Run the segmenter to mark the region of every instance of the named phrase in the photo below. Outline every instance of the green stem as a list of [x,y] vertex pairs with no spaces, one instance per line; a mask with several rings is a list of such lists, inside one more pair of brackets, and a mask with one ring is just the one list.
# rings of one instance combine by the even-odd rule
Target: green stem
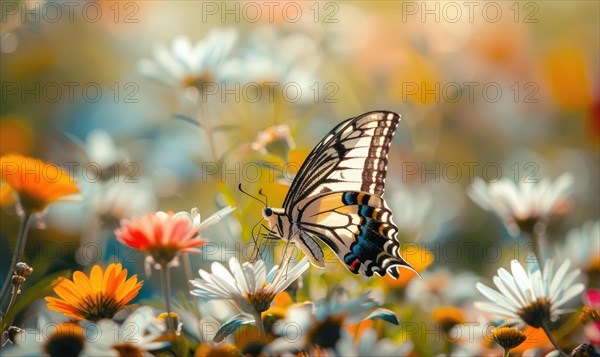
[[174,334],[175,330],[173,322],[171,315],[170,292],[170,277],[167,265],[163,264],[161,267],[161,273],[163,289],[165,304],[167,315],[167,322],[169,329],[170,334]]
[[[192,274],[190,258],[188,253],[182,253],[182,257],[185,274],[190,292],[194,287],[191,283],[191,280],[193,280],[193,276]],[[197,327],[198,325],[200,339],[202,340],[202,334],[200,330],[201,322],[198,315],[194,313]],[[199,305],[199,297],[192,294],[192,299],[195,305],[194,308],[197,309]],[[203,342],[205,341],[200,341]]]
[[549,339],[552,344],[557,351],[559,351],[562,356],[569,356],[563,351],[562,351],[553,337],[551,333],[547,324],[547,322],[543,322],[541,326],[544,332],[545,332]]
[[210,156],[210,160],[215,163],[217,162],[216,146],[215,146],[212,127],[212,123],[210,119],[209,108],[208,110],[207,105],[203,105],[199,100],[198,104],[199,110],[198,116],[199,121],[203,124],[205,131],[209,148]]
[[6,315],[9,312],[11,307],[14,303],[15,302],[19,292],[20,285],[14,285],[13,288],[12,295],[8,305],[6,309]]
[[504,349],[503,356],[504,357],[509,357],[509,349]]
[[[33,219],[31,214],[24,213],[22,217],[20,222],[18,235],[15,250],[10,264],[8,270],[7,275],[2,286],[0,293],[0,307],[2,302],[5,298],[8,292],[16,264],[22,259],[30,226]],[[2,310],[0,310],[1,317],[5,316],[5,313],[1,313]]]

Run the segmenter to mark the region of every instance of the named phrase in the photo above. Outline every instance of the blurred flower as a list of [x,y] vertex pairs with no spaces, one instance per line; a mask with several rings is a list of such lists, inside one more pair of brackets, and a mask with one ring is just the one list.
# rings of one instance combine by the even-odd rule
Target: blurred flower
[[588,72],[588,65],[585,54],[573,47],[558,47],[560,48],[551,52],[545,60],[544,67],[551,92],[555,96],[556,102],[564,108],[569,109],[588,109],[592,104],[592,85],[590,81],[592,74]]
[[434,260],[433,254],[424,249],[423,249],[416,245],[412,246],[403,244],[400,248],[400,254],[406,261],[409,265],[413,267],[414,271],[408,270],[402,274],[395,278],[388,274],[386,274],[383,278],[387,285],[393,288],[400,288],[406,286],[406,284],[413,280],[418,274],[414,272],[422,273]]
[[584,308],[580,318],[581,323],[584,324],[584,333],[591,343],[597,346],[600,345],[600,290],[596,289],[588,289],[583,295]]
[[289,125],[285,124],[270,127],[263,131],[259,132],[255,141],[251,143],[251,148],[264,155],[270,153],[280,157],[287,161],[289,151],[295,148],[295,144],[293,139],[290,134],[290,130]]
[[194,354],[194,357],[210,357],[214,356],[227,357],[239,357],[241,354],[237,347],[233,345],[224,343],[225,344],[217,344],[205,343],[198,346]]
[[385,338],[377,341],[377,334],[375,330],[371,328],[368,328],[361,332],[354,343],[355,338],[347,333],[343,333],[343,340],[338,344],[339,354],[341,356],[365,356],[382,357],[387,356],[391,357],[402,356],[408,356],[413,348],[412,342],[408,339],[405,343],[399,344],[395,343],[389,339]]
[[10,185],[6,184],[7,183],[0,182],[0,207],[3,206],[7,206],[11,205],[15,203],[15,195]]
[[91,201],[92,207],[96,215],[103,219],[113,219],[118,221],[122,219],[141,214],[156,207],[157,203],[156,198],[152,190],[145,182],[128,183],[120,181],[117,183],[107,183],[98,191],[94,195]]
[[5,351],[6,355],[15,357],[20,356],[26,357],[37,356],[48,356],[52,357],[67,356],[85,356],[90,344],[86,337],[83,327],[73,322],[60,323],[60,324],[49,322],[40,326],[40,330],[33,331],[29,330],[21,330],[15,337],[15,346]]
[[40,160],[19,155],[5,155],[0,158],[0,177],[17,194],[19,203],[22,209],[30,213],[43,211],[48,205],[66,196],[79,192],[79,190],[75,185],[75,180],[61,169],[49,163],[44,162]]
[[568,232],[563,244],[559,245],[555,247],[556,256],[561,260],[568,259],[573,262],[575,267],[580,268],[588,272],[596,270],[600,270],[600,220],[593,222],[587,222],[580,228],[576,228],[572,229]]
[[[310,36],[302,33],[295,33],[283,36],[275,29],[271,27],[263,27],[251,33],[247,43],[239,58],[229,64],[232,73],[237,72],[236,77],[243,81],[263,84],[276,85],[280,87],[298,86],[298,93],[290,96],[289,100],[310,101],[314,101],[314,93],[309,87],[313,86],[317,80],[316,73],[321,61],[317,44]],[[273,93],[284,93],[277,90]]]
[[494,290],[482,283],[477,283],[476,288],[492,302],[476,302],[475,306],[480,309],[497,315],[519,320],[534,327],[546,327],[550,321],[555,321],[559,315],[568,311],[558,308],[583,291],[584,284],[572,284],[580,273],[579,269],[569,271],[571,261],[567,260],[554,272],[554,260],[548,259],[542,271],[534,254],[529,254],[528,273],[517,260],[512,260],[511,267],[512,274],[503,268],[498,269],[498,275],[493,278],[494,283],[500,292]]
[[[570,356],[575,357],[599,357],[600,353],[590,344],[585,343],[587,344],[581,344],[574,349],[573,350],[570,355]],[[545,356],[550,356],[550,354],[549,354]],[[556,354],[557,356],[560,354]]]
[[169,342],[161,342],[157,341],[162,335],[165,330],[165,324],[158,321],[154,316],[152,309],[146,306],[138,309],[120,324],[112,320],[105,319],[101,320],[96,323],[85,323],[83,326],[86,331],[96,331],[98,338],[88,344],[86,355],[91,356],[105,357],[134,356],[147,356],[151,355],[147,351],[160,349],[169,345]]
[[268,309],[273,301],[276,295],[282,292],[302,274],[309,266],[306,256],[292,268],[285,266],[280,269],[288,269],[285,274],[277,274],[280,268],[277,264],[267,274],[265,265],[262,260],[258,260],[254,263],[245,262],[242,264],[233,256],[229,261],[229,270],[216,261],[211,265],[212,274],[201,269],[199,273],[201,278],[192,280],[191,284],[197,288],[190,293],[205,299],[223,299],[231,301],[238,306],[241,310],[250,314],[255,318]]
[[[266,352],[276,354],[287,352],[308,351],[310,355],[315,355],[315,351],[325,352],[328,356],[331,352],[338,356],[343,349],[342,345],[346,345],[348,340],[344,335],[348,333],[346,328],[362,321],[380,318],[398,325],[397,318],[393,312],[381,308],[373,310],[378,304],[366,293],[350,301],[342,290],[335,290],[329,300],[321,300],[315,303],[310,302],[298,304],[289,307],[285,318],[276,322],[273,327],[275,334],[280,337],[267,347]],[[289,326],[294,326],[293,336],[285,335],[291,332]]]
[[453,328],[457,325],[465,324],[465,315],[462,310],[456,307],[450,306],[445,306],[434,309],[432,313],[432,317],[436,323],[438,323],[444,332],[447,333]]
[[505,351],[505,356],[508,356],[508,351],[520,345],[525,341],[527,336],[522,332],[517,329],[510,327],[505,326],[498,328],[491,332],[495,342],[502,347]]
[[418,303],[429,312],[436,308],[445,305],[451,305],[455,306],[460,303],[475,296],[477,293],[474,286],[480,278],[475,274],[471,272],[466,272],[458,273],[449,271],[447,268],[439,268],[429,271],[425,271],[420,279],[412,279],[406,287],[406,298],[409,302]]
[[467,191],[468,196],[483,209],[494,212],[501,217],[512,235],[517,235],[520,230],[531,233],[538,222],[546,224],[549,217],[559,206],[565,202],[566,198],[573,188],[574,178],[571,173],[564,173],[553,182],[544,179],[539,183],[529,183],[521,182],[517,184],[506,178],[499,181],[487,184],[480,178],[475,178],[474,182]]
[[74,272],[72,281],[63,277],[59,279],[53,291],[61,298],[49,297],[44,298],[48,303],[48,309],[63,313],[67,316],[80,320],[97,321],[106,318],[112,318],[118,311],[130,307],[125,305],[136,297],[144,282],[137,280],[137,274],[127,279],[127,269],[122,269],[122,265],[113,263],[108,266],[104,272],[98,264],[94,266],[91,271],[89,277],[80,271]]
[[157,45],[154,49],[152,59],[144,59],[139,62],[138,69],[141,74],[174,87],[195,87],[202,89],[203,83],[222,80],[224,74],[223,70],[238,38],[237,30],[233,28],[218,28],[212,30],[207,34],[205,39],[193,45],[188,38],[181,36],[176,38],[169,49],[162,44]]
[[219,221],[224,216],[234,210],[230,207],[226,207],[208,218],[205,222],[201,222],[200,215],[195,207],[191,213],[181,212],[175,214],[159,211],[155,213],[148,213],[138,217],[121,220],[121,227],[114,232],[121,243],[147,254],[146,263],[146,273],[150,275],[150,267],[153,263],[157,269],[178,265],[176,258],[179,253],[200,253],[199,247],[207,241],[199,236],[205,229]]
[[399,208],[394,211],[394,220],[399,229],[407,234],[413,241],[418,239],[421,231],[430,224],[431,219],[428,219],[434,206],[434,200],[430,190],[412,188],[405,185],[399,185],[391,193],[388,200],[390,206]]

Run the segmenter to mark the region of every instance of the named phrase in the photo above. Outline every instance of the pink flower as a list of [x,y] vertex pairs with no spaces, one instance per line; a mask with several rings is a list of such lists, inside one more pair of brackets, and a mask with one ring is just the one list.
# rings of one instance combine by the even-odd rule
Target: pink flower
[[146,263],[146,272],[149,276],[151,264],[154,264],[155,268],[159,269],[178,265],[177,254],[182,253],[200,253],[201,251],[198,247],[204,244],[206,240],[198,236],[209,227],[217,223],[225,216],[232,212],[234,208],[227,206],[203,221],[196,207],[190,212],[167,213],[162,211],[144,214],[144,216],[121,220],[121,227],[115,230],[116,237],[123,244],[147,254]]
[[583,315],[589,315],[581,321],[586,322],[584,326],[584,331],[586,336],[592,344],[597,346],[600,345],[600,322],[598,319],[598,314],[600,310],[600,290],[596,289],[588,289],[583,295],[583,301],[585,306]]
[[204,244],[206,240],[198,236],[199,232],[194,226],[193,221],[184,215],[175,214],[171,212],[168,213],[160,211],[155,213],[148,213],[138,217],[121,220],[121,227],[115,231],[118,240],[122,243],[137,250],[144,252],[148,255],[147,263],[154,263],[160,267],[165,267],[169,265],[176,265],[175,259],[178,253],[201,253],[198,247]]

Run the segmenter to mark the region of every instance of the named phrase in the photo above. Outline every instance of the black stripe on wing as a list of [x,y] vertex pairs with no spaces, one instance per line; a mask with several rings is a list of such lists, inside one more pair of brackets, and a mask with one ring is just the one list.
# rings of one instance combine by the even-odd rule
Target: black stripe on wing
[[284,209],[288,214],[292,213],[292,208],[301,200],[312,195],[332,191],[361,191],[380,196],[383,195],[390,144],[400,119],[398,114],[387,111],[374,111],[346,120],[334,128],[311,152],[297,174],[284,201]]

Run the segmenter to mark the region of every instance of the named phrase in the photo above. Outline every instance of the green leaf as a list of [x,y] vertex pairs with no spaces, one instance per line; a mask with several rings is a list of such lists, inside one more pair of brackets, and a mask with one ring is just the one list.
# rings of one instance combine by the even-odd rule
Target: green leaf
[[224,131],[239,130],[240,128],[239,126],[230,124],[225,124],[221,125],[217,125],[212,128],[214,132],[215,131]]
[[215,342],[220,342],[224,340],[228,336],[235,332],[239,328],[245,325],[250,324],[255,324],[255,319],[250,315],[245,314],[241,314],[234,317],[230,320],[222,325],[217,332],[213,340]]
[[199,122],[199,121],[193,118],[189,117],[185,115],[179,114],[177,114],[173,116],[174,119],[183,120],[181,121],[187,122],[198,127],[202,127]]
[[22,287],[22,293],[18,296],[16,301],[7,314],[3,322],[2,330],[4,331],[9,325],[17,314],[33,303],[37,299],[44,295],[49,295],[53,289],[54,285],[53,282],[60,277],[69,277],[72,271],[67,269],[47,276],[32,286],[27,286],[26,281]]
[[387,309],[381,308],[377,308],[362,321],[369,320],[381,319],[383,320],[391,323],[395,325],[399,325],[399,323],[398,319],[396,315],[393,311]]

